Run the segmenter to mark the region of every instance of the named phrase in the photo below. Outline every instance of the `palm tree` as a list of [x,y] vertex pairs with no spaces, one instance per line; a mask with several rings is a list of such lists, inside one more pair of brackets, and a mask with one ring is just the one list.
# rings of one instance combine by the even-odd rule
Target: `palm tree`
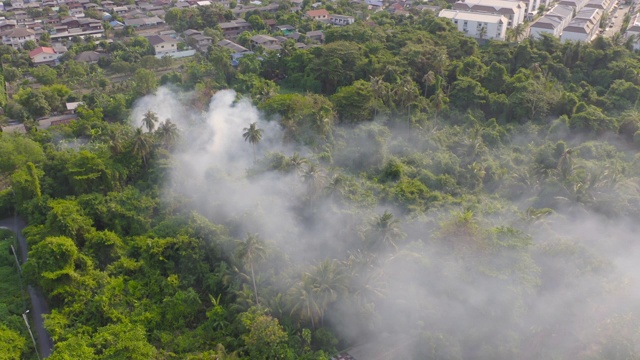
[[371,88],[374,96],[374,119],[377,115],[378,108],[377,104],[378,100],[383,102],[383,98],[385,91],[384,81],[383,81],[382,77],[375,77],[371,76],[370,83]]
[[256,282],[254,268],[254,262],[264,259],[266,252],[263,241],[260,238],[258,234],[252,234],[248,233],[244,241],[240,243],[239,256],[245,265],[249,265],[253,286],[256,303],[259,307],[259,301]]
[[309,164],[300,174],[304,182],[307,183],[311,192],[312,196],[314,196],[324,187],[326,180],[326,175],[320,167],[315,164]]
[[244,140],[252,144],[253,149],[254,161],[255,163],[256,159],[256,153],[255,149],[257,144],[262,140],[262,136],[263,130],[257,127],[257,123],[253,121],[248,128],[243,128],[243,134]]
[[347,276],[341,267],[339,262],[335,260],[325,260],[316,267],[312,273],[307,273],[306,275],[311,284],[314,293],[321,311],[321,322],[324,317],[324,312],[329,305],[337,300],[340,295],[346,293],[347,289]]
[[294,286],[290,291],[293,302],[291,313],[291,315],[297,313],[301,318],[310,320],[313,329],[315,329],[315,324],[322,315],[322,312],[311,284],[308,280],[303,278],[304,279]]
[[524,24],[521,23],[512,29],[512,33],[515,41],[519,41],[524,34],[526,29]]
[[134,155],[142,157],[145,168],[147,164],[146,157],[150,154],[151,150],[151,146],[150,141],[146,133],[140,128],[136,128],[133,135],[133,142],[132,151]]
[[175,123],[173,123],[170,119],[166,119],[158,128],[156,132],[157,136],[167,149],[173,146],[177,140],[179,136],[179,130]]
[[308,164],[308,159],[304,158],[305,157],[300,156],[300,154],[296,152],[288,159],[289,165],[298,171],[301,172],[303,171],[303,166],[307,164]]
[[108,135],[108,145],[110,150],[113,155],[119,155],[122,151],[123,149],[122,136],[121,132],[116,130],[117,131],[110,131]]
[[633,35],[629,34],[626,39],[624,43],[625,48],[630,51],[633,51],[635,45],[638,41],[638,39],[637,35]]
[[381,215],[373,218],[366,232],[366,236],[365,240],[369,243],[372,248],[383,246],[389,246],[397,251],[397,246],[396,242],[404,237],[405,235],[400,229],[399,224],[399,220],[394,217],[391,213],[385,210],[385,212]]
[[148,130],[148,132],[153,132],[154,129],[156,124],[159,120],[157,114],[150,110],[145,113],[145,114],[142,120],[143,126],[145,126]]
[[398,99],[400,103],[401,108],[407,107],[407,111],[410,116],[410,109],[411,103],[415,101],[418,96],[419,92],[417,87],[415,83],[410,76],[405,76],[402,80],[397,89],[397,93]]
[[433,71],[429,71],[427,74],[426,73],[422,79],[422,80],[424,84],[424,97],[428,96],[427,95],[427,93],[428,87],[435,83],[436,80],[435,75]]

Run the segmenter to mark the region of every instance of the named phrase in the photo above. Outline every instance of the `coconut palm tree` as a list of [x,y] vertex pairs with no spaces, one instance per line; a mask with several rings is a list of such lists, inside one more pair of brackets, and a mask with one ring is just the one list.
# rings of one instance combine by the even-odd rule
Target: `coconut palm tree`
[[290,291],[290,295],[292,299],[293,307],[292,305],[291,315],[296,314],[302,319],[310,321],[314,330],[316,325],[316,324],[323,314],[317,301],[315,292],[311,284],[307,279],[303,278],[300,282],[295,285]]
[[145,114],[142,120],[143,126],[147,128],[148,132],[152,132],[155,128],[156,124],[159,120],[157,114],[150,110],[145,113]]
[[303,170],[303,166],[307,164],[308,164],[308,159],[304,158],[300,154],[296,152],[288,159],[289,165],[296,170],[300,172],[304,171]]
[[316,267],[313,272],[305,274],[311,284],[313,292],[316,295],[317,303],[321,310],[321,321],[323,320],[325,310],[329,305],[337,300],[339,296],[346,293],[347,289],[348,277],[337,260],[325,260]]
[[252,234],[248,233],[244,241],[240,243],[239,252],[239,257],[244,264],[249,266],[253,285],[256,304],[259,306],[259,300],[254,269],[254,263],[265,258],[266,252],[263,241],[260,238],[258,234]]
[[435,73],[432,71],[430,71],[424,75],[422,79],[422,80],[424,84],[424,97],[428,96],[427,95],[427,93],[428,87],[435,83],[436,79],[435,77]]
[[263,130],[257,127],[257,123],[253,121],[248,128],[243,128],[243,134],[244,140],[251,144],[253,148],[254,162],[257,160],[256,156],[256,152],[255,150],[256,146],[262,139]]
[[521,23],[512,29],[512,33],[515,41],[519,41],[525,33],[526,29],[524,24]]
[[305,183],[308,184],[312,196],[316,195],[324,186],[326,182],[326,175],[322,169],[315,164],[309,164],[301,171],[300,175]]
[[410,115],[411,105],[418,97],[419,91],[417,86],[413,80],[410,76],[405,76],[399,84],[396,90],[397,97],[400,103],[401,109],[406,107],[409,115]]
[[391,247],[397,251],[397,242],[406,236],[400,229],[399,224],[399,220],[392,215],[389,211],[386,210],[382,215],[374,217],[370,223],[366,231],[365,239],[369,244],[371,248],[377,248],[382,246],[387,247]]
[[385,87],[384,84],[385,83],[382,77],[377,77],[371,76],[370,80],[370,84],[374,97],[374,119],[377,115],[378,107],[378,102],[384,102]]
[[159,139],[163,144],[167,148],[171,148],[176,142],[179,136],[179,130],[175,123],[173,123],[170,119],[166,119],[157,129],[156,133]]
[[119,155],[123,150],[122,134],[120,131],[114,130],[115,131],[110,131],[108,134],[108,145],[112,155]]
[[302,177],[304,183],[307,185],[308,193],[309,208],[313,211],[314,205],[314,201],[319,195],[324,187],[326,183],[327,176],[321,168],[315,164],[308,164],[300,173],[301,179]]
[[136,128],[134,132],[133,137],[132,153],[137,156],[142,157],[145,168],[147,165],[147,157],[151,151],[151,142],[149,138],[145,132],[140,128]]

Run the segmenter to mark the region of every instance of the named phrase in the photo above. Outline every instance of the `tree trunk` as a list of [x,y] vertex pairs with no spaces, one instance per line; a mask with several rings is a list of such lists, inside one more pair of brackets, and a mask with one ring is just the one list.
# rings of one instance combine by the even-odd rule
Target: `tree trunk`
[[250,266],[252,278],[253,285],[254,289],[254,293],[256,302],[256,305],[260,306],[259,305],[258,294],[257,289],[254,272],[253,264],[251,262]]

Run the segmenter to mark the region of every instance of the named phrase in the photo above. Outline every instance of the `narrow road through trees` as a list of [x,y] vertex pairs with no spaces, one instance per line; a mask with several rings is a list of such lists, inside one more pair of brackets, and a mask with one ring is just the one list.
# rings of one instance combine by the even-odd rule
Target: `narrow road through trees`
[[[50,313],[44,297],[39,289],[32,286],[26,286],[31,300],[32,307],[30,310],[33,320],[34,329],[37,335],[38,346],[40,355],[45,358],[51,355],[53,347],[53,341],[44,327],[43,320],[43,314]],[[28,252],[26,240],[22,234],[22,230],[26,227],[26,222],[22,219],[18,217],[11,217],[0,220],[0,228],[6,228],[16,233],[19,244],[19,248],[21,263],[24,264],[27,260],[27,254]]]

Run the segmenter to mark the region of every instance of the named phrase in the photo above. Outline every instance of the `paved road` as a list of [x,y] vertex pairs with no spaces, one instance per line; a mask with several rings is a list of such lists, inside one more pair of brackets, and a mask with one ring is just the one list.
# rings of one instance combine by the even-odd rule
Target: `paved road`
[[[609,20],[606,25],[606,29],[604,33],[604,37],[611,37],[615,34],[621,31],[622,23],[623,25],[625,15],[630,11],[631,7],[627,5],[621,4],[618,8],[612,9],[609,15]],[[613,27],[609,27],[609,23],[613,23],[614,25]]]
[[[33,329],[37,335],[39,351],[40,355],[44,358],[51,356],[53,346],[53,341],[45,329],[43,323],[43,319],[42,315],[50,312],[43,295],[38,288],[28,286],[27,289],[31,300],[32,306],[29,313],[32,317]],[[26,240],[22,234],[22,230],[27,226],[24,220],[18,217],[12,217],[0,220],[0,228],[5,228],[15,232],[18,238],[21,262],[24,264],[27,260],[27,245]]]

